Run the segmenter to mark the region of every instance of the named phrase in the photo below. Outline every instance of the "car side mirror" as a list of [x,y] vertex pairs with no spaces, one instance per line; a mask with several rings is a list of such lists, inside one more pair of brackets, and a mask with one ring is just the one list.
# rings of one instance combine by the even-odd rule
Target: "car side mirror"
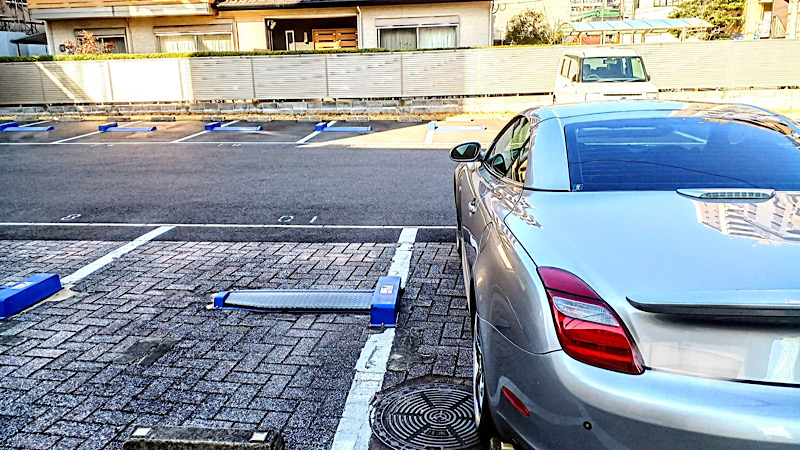
[[453,161],[460,162],[471,162],[477,160],[480,155],[481,149],[480,143],[474,142],[468,142],[457,145],[450,150],[450,157]]

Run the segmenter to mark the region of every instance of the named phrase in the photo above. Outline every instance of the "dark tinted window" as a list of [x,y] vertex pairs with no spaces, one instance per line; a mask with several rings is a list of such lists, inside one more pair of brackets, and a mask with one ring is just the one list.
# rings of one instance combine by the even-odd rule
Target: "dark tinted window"
[[567,125],[565,129],[572,191],[645,190],[673,190],[681,188],[758,188],[782,190],[800,190],[800,136],[785,125],[774,123],[759,125],[740,121],[669,117],[665,118],[600,121]]

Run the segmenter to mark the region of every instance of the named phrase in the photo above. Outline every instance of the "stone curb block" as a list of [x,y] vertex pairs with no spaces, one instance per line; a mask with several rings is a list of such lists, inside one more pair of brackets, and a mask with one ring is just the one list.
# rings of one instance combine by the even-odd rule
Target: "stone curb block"
[[282,435],[274,430],[262,431],[253,431],[244,429],[228,428],[209,428],[170,426],[151,426],[135,425],[131,435],[123,445],[123,450],[219,450],[248,449],[271,450],[284,450],[284,444]]

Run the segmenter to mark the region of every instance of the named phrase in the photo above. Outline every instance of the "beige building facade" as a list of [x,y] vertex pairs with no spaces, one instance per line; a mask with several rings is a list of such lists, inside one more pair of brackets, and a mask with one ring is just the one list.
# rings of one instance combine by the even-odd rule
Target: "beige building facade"
[[800,38],[800,0],[746,0],[743,12],[743,33],[745,39],[787,38],[792,39]]
[[325,0],[303,3],[304,7],[281,7],[280,0],[264,0],[263,4],[248,0],[229,0],[213,3],[204,2],[167,4],[157,0],[131,0],[128,6],[118,6],[118,1],[91,0],[63,3],[52,0],[29,0],[35,17],[46,21],[48,46],[52,54],[65,54],[67,40],[81,40],[83,30],[90,31],[103,42],[112,44],[116,53],[135,53],[218,51],[301,50],[352,48],[422,49],[490,46],[492,42],[492,10],[490,1],[447,1],[428,2],[417,0],[400,4],[392,0],[368,0],[360,2],[330,2],[336,5],[328,7]]

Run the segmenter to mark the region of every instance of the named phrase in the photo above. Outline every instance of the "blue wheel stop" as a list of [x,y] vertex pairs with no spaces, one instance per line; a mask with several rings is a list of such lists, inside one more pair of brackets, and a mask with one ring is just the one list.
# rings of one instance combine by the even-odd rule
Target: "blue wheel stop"
[[400,288],[401,278],[397,276],[385,276],[379,278],[377,285],[373,294],[370,311],[370,327],[396,327],[397,307],[400,295]]
[[289,290],[284,289],[270,290],[240,290],[224,291],[215,295],[209,309],[238,309],[254,311],[310,312],[341,313],[370,312],[370,327],[396,327],[397,309],[401,288],[401,278],[397,276],[380,277],[374,291],[364,290]]
[[58,275],[54,274],[36,274],[17,283],[0,288],[0,320],[5,319],[61,290],[62,286]]
[[0,131],[5,132],[42,132],[55,130],[53,126],[39,127],[19,126],[17,122],[10,122],[8,123],[0,124]]

